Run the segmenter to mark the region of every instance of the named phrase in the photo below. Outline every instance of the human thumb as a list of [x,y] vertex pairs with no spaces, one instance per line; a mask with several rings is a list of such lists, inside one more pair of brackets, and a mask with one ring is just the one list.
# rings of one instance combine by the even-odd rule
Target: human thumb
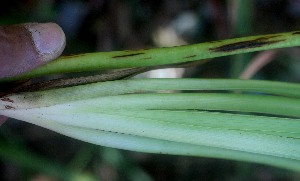
[[6,26],[0,26],[0,78],[9,77],[24,73],[44,64],[58,57],[62,53],[65,46],[66,41],[65,36],[63,31],[57,24],[53,23],[25,23],[27,24],[22,24]]

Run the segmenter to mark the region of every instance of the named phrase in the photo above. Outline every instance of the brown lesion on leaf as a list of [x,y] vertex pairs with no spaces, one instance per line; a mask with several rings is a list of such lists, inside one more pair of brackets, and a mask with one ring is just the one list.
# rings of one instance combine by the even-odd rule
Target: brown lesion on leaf
[[192,58],[198,56],[196,55],[191,55],[184,57],[185,58]]
[[276,43],[283,41],[284,41],[284,39],[274,40],[269,40],[271,39],[279,36],[281,35],[275,35],[271,36],[268,36],[254,39],[254,40],[243,41],[229,44],[222,45],[214,48],[213,48],[208,49],[213,52],[228,52],[240,50],[244,49],[255,48]]
[[83,54],[76,54],[78,55],[74,55],[62,56],[58,58],[63,59],[75,58],[80,57],[85,55]]
[[133,53],[131,54],[118,55],[111,57],[114,58],[122,58],[131,57],[144,54],[146,53]]
[[14,101],[7,97],[4,97],[0,99],[1,100],[6,102],[10,102],[13,103]]
[[8,105],[5,105],[5,108],[8,109],[14,109],[16,108]]
[[[148,70],[148,68],[145,68],[141,67],[139,68],[130,68],[124,69],[114,70],[104,73],[97,75],[79,77],[71,78],[53,79],[49,81],[41,82],[24,86],[16,88],[10,93],[29,92],[45,90],[60,88],[66,87],[75,86],[93,83],[100,82],[111,81],[116,80],[125,79]],[[36,99],[39,97],[35,96],[34,98]]]

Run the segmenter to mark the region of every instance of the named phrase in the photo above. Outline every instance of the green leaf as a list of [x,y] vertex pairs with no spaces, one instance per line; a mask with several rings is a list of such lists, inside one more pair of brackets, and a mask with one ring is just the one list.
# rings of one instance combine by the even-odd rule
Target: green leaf
[[[152,153],[158,153],[212,157],[248,161],[267,164],[300,171],[300,99],[299,92],[300,86],[296,84],[265,81],[220,80],[198,79],[139,79],[135,80],[112,81],[38,92],[24,93],[3,97],[0,102],[0,114],[29,122],[90,143],[122,149]],[[206,93],[212,89],[215,93]],[[194,91],[204,91],[205,93],[198,93]]]

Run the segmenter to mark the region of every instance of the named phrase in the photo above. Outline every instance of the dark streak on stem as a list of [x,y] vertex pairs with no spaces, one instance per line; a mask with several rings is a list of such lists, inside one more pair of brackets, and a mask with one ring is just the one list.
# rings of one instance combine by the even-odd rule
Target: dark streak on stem
[[174,64],[158,66],[147,67],[131,68],[115,70],[105,73],[97,75],[82,77],[63,79],[56,79],[44,82],[21,86],[19,86],[10,90],[6,92],[0,93],[0,97],[3,102],[4,101],[8,101],[4,96],[15,93],[24,92],[28,92],[46,90],[58,88],[68,87],[81,85],[99,82],[111,81],[116,80],[125,79],[138,74],[141,73],[151,70],[155,69],[159,69],[173,67],[178,67],[185,68],[201,64],[206,61],[201,60],[197,61],[198,60],[191,60],[191,62],[189,62]]
[[60,57],[60,59],[64,59],[75,58],[80,57],[85,55],[83,54],[80,54],[76,55],[72,55],[64,56]]
[[229,44],[223,45],[215,48],[211,48],[208,50],[215,52],[228,52],[245,49],[252,48],[262,47],[263,46],[272,44],[277,43],[285,40],[281,39],[283,40],[273,40],[271,41],[268,39],[273,38],[277,36],[271,36],[269,37],[258,38],[253,40],[247,41],[243,41]]
[[146,53],[135,53],[131,54],[127,54],[123,55],[114,56],[111,58],[119,58],[132,57],[133,56],[145,54]]
[[21,92],[28,92],[44,90],[74,86],[82,85],[87,84],[99,82],[111,81],[115,80],[124,79],[135,75],[143,72],[147,70],[146,68],[127,68],[129,69],[124,69],[112,71],[108,73],[99,74],[99,75],[90,76],[74,78],[62,79],[56,79],[44,82],[42,82],[25,86],[16,88],[12,90],[8,93],[5,95],[9,94]]
[[196,55],[192,55],[184,57],[185,58],[192,58],[198,56]]

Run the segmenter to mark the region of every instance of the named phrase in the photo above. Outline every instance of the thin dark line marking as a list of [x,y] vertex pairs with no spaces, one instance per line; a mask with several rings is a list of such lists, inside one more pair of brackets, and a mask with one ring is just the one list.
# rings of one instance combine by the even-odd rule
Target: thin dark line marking
[[198,56],[196,55],[192,55],[184,57],[185,58],[192,58]]
[[144,54],[146,53],[132,53],[134,54],[130,54],[120,55],[114,56],[111,58],[122,58],[135,56]]

